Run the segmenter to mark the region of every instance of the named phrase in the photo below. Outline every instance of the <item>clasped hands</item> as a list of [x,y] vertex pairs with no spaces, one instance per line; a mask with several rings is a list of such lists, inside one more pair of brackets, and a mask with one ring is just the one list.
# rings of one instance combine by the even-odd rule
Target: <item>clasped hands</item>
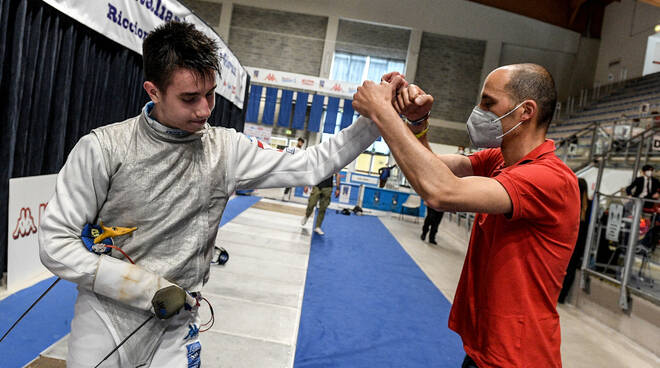
[[[398,114],[403,116],[412,121],[420,119],[427,115],[431,108],[434,100],[432,96],[427,94],[418,86],[413,84],[409,84],[399,72],[391,72],[383,75],[380,84],[367,80],[357,90],[353,98],[352,106],[361,115],[368,117],[377,124],[380,129],[387,129],[388,124],[399,123],[385,117],[392,107]],[[418,127],[410,127],[413,133],[417,133],[425,128],[424,123]]]

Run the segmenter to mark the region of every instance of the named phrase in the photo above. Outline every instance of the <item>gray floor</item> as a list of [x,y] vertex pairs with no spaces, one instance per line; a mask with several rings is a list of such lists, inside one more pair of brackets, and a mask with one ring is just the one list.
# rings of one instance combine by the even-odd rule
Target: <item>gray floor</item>
[[[565,368],[586,368],[597,367],[601,368],[644,367],[660,367],[660,358],[640,347],[629,339],[569,305],[560,305],[559,309],[562,338],[562,363]],[[421,225],[391,217],[380,217],[383,222],[408,253],[450,302],[453,299],[467,248],[467,242],[464,232],[449,221],[443,220],[436,239],[439,245],[432,245],[420,240]]]
[[[210,280],[203,291],[216,310],[216,322],[211,330],[200,335],[202,342],[202,359],[208,367],[292,367],[296,344],[311,237],[311,221],[304,227],[300,226],[300,216],[258,209],[250,208],[222,228],[218,235],[218,243],[230,252],[230,260],[225,267],[214,266]],[[569,367],[660,367],[660,358],[639,347],[626,338],[573,308],[561,306],[560,310],[562,333],[562,354],[564,366]],[[383,213],[375,213],[442,293],[451,301],[460,275],[466,248],[465,232],[444,220],[438,235],[437,247],[419,240],[421,224]],[[62,359],[66,356],[66,337],[45,351],[42,355]],[[273,198],[281,198],[281,189],[258,193]],[[300,203],[288,202],[290,206],[304,207],[304,200]]]

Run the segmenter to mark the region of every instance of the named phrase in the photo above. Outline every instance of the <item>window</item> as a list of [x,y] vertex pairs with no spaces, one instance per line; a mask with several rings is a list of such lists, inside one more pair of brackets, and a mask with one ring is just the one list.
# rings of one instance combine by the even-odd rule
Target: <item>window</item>
[[371,80],[379,82],[382,75],[391,71],[397,71],[403,74],[405,66],[405,60],[393,59],[389,59],[360,55],[338,52],[334,55],[333,63],[331,69],[331,79],[334,80],[344,81],[357,84],[361,84],[365,80]]
[[[367,56],[340,52],[336,52],[334,56],[333,63],[331,69],[331,80],[338,80],[357,84],[361,84],[365,80],[371,80],[379,83],[382,75],[388,72],[397,71],[403,74],[405,66],[405,60],[393,59],[389,59]],[[366,151],[385,155],[389,155],[390,151],[386,143],[383,140],[374,142]],[[337,116],[337,120],[335,129],[335,133],[339,132],[339,127],[341,119],[341,111]],[[328,139],[333,135],[324,133],[322,137],[322,142]],[[371,168],[370,164],[369,169],[363,170],[368,172]],[[325,116],[322,120],[325,121]]]
[[355,170],[371,174],[377,175],[380,168],[387,166],[388,162],[389,156],[385,155],[375,154],[366,152],[359,155],[356,161]]

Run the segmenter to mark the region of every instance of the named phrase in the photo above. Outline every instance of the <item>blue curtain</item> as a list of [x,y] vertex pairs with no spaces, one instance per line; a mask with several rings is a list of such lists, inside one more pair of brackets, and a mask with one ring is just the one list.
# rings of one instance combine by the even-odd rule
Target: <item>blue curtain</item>
[[293,117],[292,128],[295,129],[304,129],[308,98],[309,94],[304,92],[297,92],[296,101]]
[[323,110],[323,104],[326,96],[315,94],[313,98],[308,125],[308,130],[314,132],[319,132],[320,128],[320,124]]
[[277,99],[278,89],[271,87],[267,87],[266,92],[266,97],[264,110],[262,118],[262,123],[266,125],[274,125],[274,117]]
[[280,101],[280,107],[277,125],[281,127],[289,127],[291,117],[292,103],[293,91],[289,90],[283,89]]
[[339,98],[333,97],[328,97],[328,102],[326,110],[326,119],[325,117],[323,132],[326,133],[334,133],[336,128],[338,108],[339,104]]
[[262,92],[263,92],[263,87],[259,85],[252,85],[250,88],[250,95],[247,108],[246,115],[246,121],[249,122],[257,123]]
[[355,112],[352,106],[352,100],[346,99],[344,101],[343,113],[342,113],[340,129],[343,129],[347,127],[352,124],[354,117]]

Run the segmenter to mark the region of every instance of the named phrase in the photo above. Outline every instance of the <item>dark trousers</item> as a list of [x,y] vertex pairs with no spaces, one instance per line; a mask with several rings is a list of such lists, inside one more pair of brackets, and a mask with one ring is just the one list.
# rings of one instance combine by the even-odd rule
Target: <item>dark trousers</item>
[[474,361],[467,355],[466,355],[463,362],[461,366],[461,368],[478,368],[478,367]]
[[441,222],[444,212],[440,212],[428,207],[427,208],[427,214],[424,221],[423,227],[423,231],[422,235],[424,238],[429,230],[430,230],[429,236],[429,240],[435,241],[435,237],[438,229],[439,223]]
[[578,238],[571,258],[567,267],[566,274],[563,281],[563,285],[558,298],[558,302],[563,304],[564,303],[574,281],[576,272],[581,266],[586,243],[586,239],[588,227],[588,223],[585,221],[580,221]]

